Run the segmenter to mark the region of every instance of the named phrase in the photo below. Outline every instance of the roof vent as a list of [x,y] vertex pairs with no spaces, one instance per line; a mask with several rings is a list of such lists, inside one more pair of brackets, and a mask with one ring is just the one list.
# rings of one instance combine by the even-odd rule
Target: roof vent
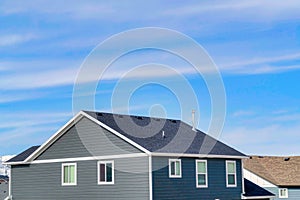
[[169,120],[173,123],[176,123],[176,120]]
[[167,137],[165,135],[165,131],[162,131],[162,138],[163,138]]
[[144,119],[140,116],[138,116],[137,119],[141,120]]
[[288,157],[283,159],[285,160],[283,161],[289,161],[291,159]]
[[195,131],[196,131],[195,124],[195,110],[192,110],[192,130]]
[[103,116],[103,114],[101,113],[97,113],[97,116]]
[[248,157],[251,159],[252,159],[252,156]]
[[264,158],[264,156],[258,156],[258,158]]

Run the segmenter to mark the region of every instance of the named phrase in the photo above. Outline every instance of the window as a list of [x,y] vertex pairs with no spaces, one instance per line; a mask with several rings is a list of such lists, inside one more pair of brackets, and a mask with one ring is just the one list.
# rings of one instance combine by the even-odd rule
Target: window
[[279,188],[279,198],[288,198],[288,189],[286,188]]
[[98,184],[114,184],[114,162],[112,161],[98,161]]
[[172,178],[181,178],[181,160],[179,159],[169,159],[169,177]]
[[77,183],[77,164],[75,163],[63,163],[62,166],[62,185],[76,185]]
[[234,187],[238,186],[236,184],[236,162],[234,161],[226,161],[226,179],[227,187]]
[[207,170],[207,160],[196,160],[196,187],[200,188],[207,187],[208,187],[208,183]]

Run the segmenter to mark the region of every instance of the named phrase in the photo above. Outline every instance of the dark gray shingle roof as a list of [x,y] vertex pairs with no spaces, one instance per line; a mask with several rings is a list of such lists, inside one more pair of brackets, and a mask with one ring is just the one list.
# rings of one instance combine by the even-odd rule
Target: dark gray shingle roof
[[[191,126],[179,120],[170,119],[154,118],[138,116],[122,115],[117,114],[93,112],[89,111],[84,111],[84,112],[118,132],[141,146],[151,152],[164,153],[175,153],[198,154],[233,156],[246,156],[238,151],[221,142],[198,130],[193,131]],[[165,137],[162,137],[163,130]]]
[[270,196],[275,196],[274,194],[257,185],[246,179],[244,179],[245,193],[243,196],[248,197],[256,197],[261,196],[259,197]]
[[34,151],[40,147],[41,146],[33,146],[29,148],[19,154],[7,161],[7,163],[14,162],[21,162],[23,161],[31,155]]

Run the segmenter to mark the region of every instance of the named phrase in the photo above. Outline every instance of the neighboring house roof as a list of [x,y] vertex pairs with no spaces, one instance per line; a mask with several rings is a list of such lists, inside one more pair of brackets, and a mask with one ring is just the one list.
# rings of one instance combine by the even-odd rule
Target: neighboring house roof
[[274,194],[266,190],[246,179],[244,179],[245,194],[244,192],[243,196],[246,197],[248,198],[246,199],[252,199],[250,198],[257,199],[258,197],[263,198],[270,198],[275,196]]
[[81,111],[46,142],[41,146],[35,146],[30,148],[6,162],[9,164],[30,162],[57,140],[66,130],[68,128],[73,125],[82,117],[86,117],[92,120],[101,126],[104,125],[115,132],[119,135],[146,152],[149,153],[181,154],[198,155],[217,157],[233,157],[244,158],[247,156],[242,153],[217,140],[210,136],[198,130],[194,131],[191,126],[179,120],[171,119],[153,118],[141,116],[124,115],[99,112]]
[[31,155],[34,151],[40,147],[41,146],[33,146],[29,148],[19,154],[7,161],[7,163],[12,162],[19,162],[23,161]]
[[250,159],[245,159],[243,162],[245,169],[249,171],[270,182],[275,185],[284,187],[293,186],[300,186],[300,156],[281,157],[271,156],[251,156]]

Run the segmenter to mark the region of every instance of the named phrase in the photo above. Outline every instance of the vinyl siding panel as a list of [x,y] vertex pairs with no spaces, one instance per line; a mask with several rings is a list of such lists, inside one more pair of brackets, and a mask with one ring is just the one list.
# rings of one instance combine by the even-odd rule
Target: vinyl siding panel
[[288,188],[288,198],[279,198],[279,188],[277,187],[266,187],[268,188],[264,188],[266,189],[272,193],[276,195],[276,199],[275,197],[274,200],[284,200],[282,199],[291,200],[299,200],[300,198],[300,187],[296,187],[290,188],[286,187]]
[[112,133],[102,128],[97,124],[93,122],[86,118],[83,118],[73,126],[62,136],[54,143],[39,156],[36,160],[53,159],[66,158],[83,157],[96,156],[115,155],[133,153],[140,153],[141,151]]
[[146,155],[145,157],[118,159],[114,159],[115,171],[115,185],[97,185],[97,160],[77,162],[77,186],[61,186],[61,163],[36,164],[28,165],[12,166],[12,195],[14,200],[42,200],[64,199],[64,200],[85,199],[93,200],[100,199],[106,200],[117,199],[123,200],[128,199],[132,200],[139,199],[149,199],[149,187],[148,158]]
[[7,182],[0,182],[0,200],[4,200],[8,195],[9,191],[9,183]]
[[217,199],[224,200],[234,200],[241,199],[242,188],[241,165],[241,161],[236,159],[237,173],[237,187],[229,188],[226,187],[226,165],[224,159],[207,159],[208,177],[208,188],[196,188],[196,168],[195,159],[191,158],[181,158],[182,166],[182,178],[169,178],[169,173],[168,162],[169,158],[165,157],[153,157],[153,196],[155,200],[183,200],[181,199],[189,200],[187,199],[196,200],[194,199],[213,200]]

